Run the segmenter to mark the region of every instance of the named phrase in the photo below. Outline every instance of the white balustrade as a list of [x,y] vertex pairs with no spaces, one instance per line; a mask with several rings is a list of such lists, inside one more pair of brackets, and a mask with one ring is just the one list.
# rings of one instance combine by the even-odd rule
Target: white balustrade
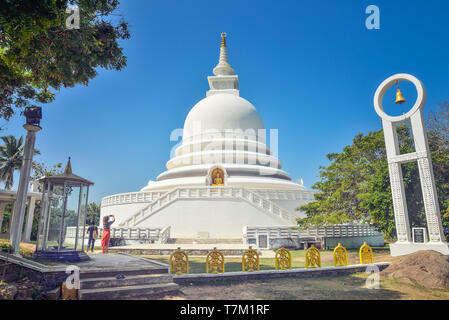
[[[105,207],[113,205],[117,205],[137,203],[150,203],[164,195],[164,192],[135,192],[131,193],[108,196],[102,199],[101,206]],[[250,191],[267,200],[280,200],[278,199],[287,200],[314,200],[314,191],[299,190],[295,191],[289,190],[284,191],[280,190],[251,189]],[[199,194],[197,195],[211,196],[211,189],[207,187],[203,187],[194,189]],[[194,188],[186,188],[187,193],[186,197],[192,197],[190,193]],[[227,192],[229,190],[224,190],[221,188],[215,192],[221,193],[222,191]]]
[[334,237],[350,237],[373,236],[378,236],[383,234],[370,225],[336,225],[334,226],[330,226],[307,229],[296,229],[286,226],[270,226],[266,227],[250,226],[246,226],[243,231],[245,239],[256,239],[259,234],[267,235],[270,239],[276,238],[311,238]]
[[208,197],[207,198],[215,197],[219,198],[224,197],[241,198],[251,203],[255,206],[290,223],[295,224],[296,222],[296,217],[288,211],[280,207],[269,199],[265,199],[260,195],[244,188],[234,187],[220,187],[216,188],[204,187],[198,187],[196,188],[176,188],[160,196],[154,201],[150,203],[145,207],[120,224],[120,226],[129,226],[132,222],[133,226],[139,223],[167,205],[172,202],[182,198],[187,198],[191,199]]
[[[128,228],[110,228],[111,238],[119,238],[127,240],[147,240],[152,242],[156,241],[160,243],[166,243],[170,237],[170,227],[160,228]],[[76,227],[67,227],[66,234],[66,239],[76,239]],[[87,237],[82,230],[79,230],[78,238]],[[101,237],[102,232],[103,228],[99,228],[99,236]]]

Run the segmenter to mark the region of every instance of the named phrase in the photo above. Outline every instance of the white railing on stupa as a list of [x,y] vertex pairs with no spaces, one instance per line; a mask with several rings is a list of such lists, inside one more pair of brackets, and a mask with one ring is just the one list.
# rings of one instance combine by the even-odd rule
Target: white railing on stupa
[[131,193],[126,193],[108,196],[102,199],[101,206],[104,207],[113,205],[117,205],[137,203],[149,203],[161,197],[166,192],[129,192]]
[[374,227],[375,226],[369,225],[335,225],[333,226],[325,226],[313,228],[308,229],[304,230],[301,229],[301,237],[352,237],[375,236],[383,234]]
[[[102,199],[101,206],[104,207],[115,205],[129,204],[138,203],[150,203],[158,199],[163,196],[167,192],[129,192],[131,193],[126,193],[108,196]],[[302,190],[277,190],[255,189],[246,189],[261,196],[265,199],[270,200],[301,200],[314,201],[314,191]]]
[[[151,243],[167,243],[170,236],[170,231],[171,229],[169,225],[168,227],[142,228],[133,228],[129,227],[117,228],[110,228],[110,237],[113,238],[128,240],[143,241]],[[66,242],[75,241],[76,237],[76,227],[67,227],[65,239],[66,239]],[[78,232],[78,239],[81,239],[84,235],[85,241],[86,245],[88,237],[87,234],[83,234],[83,230],[81,228]],[[101,241],[101,237],[103,228],[98,228],[99,234],[99,238]]]
[[137,225],[168,205],[173,202],[179,199],[196,199],[219,198],[237,198],[246,201],[257,208],[291,225],[296,225],[296,216],[288,211],[282,208],[272,201],[267,199],[256,193],[241,187],[207,187],[187,188],[176,188],[166,193],[137,212],[121,223],[120,226],[132,227]]
[[257,235],[262,234],[266,235],[270,238],[323,238],[358,237],[377,236],[383,234],[371,225],[357,225],[349,224],[347,225],[337,225],[314,227],[306,229],[299,228],[298,226],[294,227],[284,226],[245,226],[243,230],[244,238],[256,238]]
[[158,243],[163,244],[168,243],[169,238],[170,240],[170,235],[171,227],[169,226],[163,229],[162,229],[159,235],[159,239]]
[[313,201],[314,197],[315,191],[301,190],[282,190],[262,189],[248,189],[252,192],[256,193],[269,200],[306,200]]

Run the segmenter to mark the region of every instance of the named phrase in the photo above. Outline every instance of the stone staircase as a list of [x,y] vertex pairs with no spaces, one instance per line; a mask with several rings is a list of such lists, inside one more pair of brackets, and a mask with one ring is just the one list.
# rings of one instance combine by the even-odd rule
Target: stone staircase
[[137,226],[145,220],[156,214],[161,210],[177,200],[186,199],[223,199],[223,198],[243,200],[258,209],[276,218],[285,223],[296,225],[296,216],[282,208],[272,201],[267,199],[256,193],[241,187],[210,187],[188,188],[176,188],[166,193],[132,215],[127,219],[119,224],[120,227],[133,227]]
[[[99,271],[87,272],[82,272],[80,276],[80,289],[78,295],[79,300],[123,300],[159,298],[163,296],[179,292],[178,285],[173,282],[172,276],[167,274],[167,270],[148,270],[136,269],[117,272],[103,272]],[[125,279],[116,279],[117,274],[121,274],[125,275]]]

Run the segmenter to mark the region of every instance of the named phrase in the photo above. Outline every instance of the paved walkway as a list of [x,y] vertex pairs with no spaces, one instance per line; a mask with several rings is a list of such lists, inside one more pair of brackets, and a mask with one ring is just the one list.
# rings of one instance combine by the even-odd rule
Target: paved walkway
[[110,250],[146,250],[150,249],[161,250],[176,250],[179,246],[183,250],[211,250],[216,247],[219,250],[244,250],[248,249],[248,245],[242,244],[182,244],[178,244],[140,244],[124,246],[114,247],[110,247]]
[[68,265],[76,265],[83,271],[133,270],[138,269],[146,270],[153,269],[161,269],[168,268],[169,266],[160,262],[147,259],[122,253],[116,254],[104,254],[100,253],[96,254],[88,254],[91,260],[82,262],[52,262],[49,264],[45,264],[41,261],[39,262],[19,256],[10,255],[0,252],[0,264],[7,260],[10,263],[17,264],[27,268],[42,272],[54,272],[65,271]]
[[[204,256],[210,251],[216,248],[221,251],[234,251],[234,253],[225,253],[226,256],[232,256],[241,257],[241,253],[235,253],[235,251],[241,251],[242,253],[250,247],[244,244],[231,244],[227,243],[225,244],[142,244],[132,245],[117,247],[111,247],[110,250],[117,251],[127,252],[131,252],[134,250],[141,251],[141,254],[145,254],[145,250],[155,250],[166,251],[166,252],[161,255],[168,255],[167,251],[173,251],[179,247],[185,251],[203,251]],[[275,252],[272,250],[258,250],[261,258],[275,258]]]
[[104,269],[141,269],[139,268],[148,269],[158,269],[165,265],[158,262],[152,261],[142,258],[126,254],[105,254],[99,253],[97,254],[88,254],[91,260],[79,263],[75,263],[81,270]]

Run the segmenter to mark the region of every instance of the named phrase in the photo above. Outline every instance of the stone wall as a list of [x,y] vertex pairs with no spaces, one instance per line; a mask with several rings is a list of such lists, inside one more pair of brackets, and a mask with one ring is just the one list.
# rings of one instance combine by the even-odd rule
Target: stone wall
[[347,249],[358,249],[366,242],[369,246],[374,247],[381,247],[385,246],[384,239],[382,235],[377,235],[375,236],[349,237],[345,237],[325,238],[325,249],[331,250],[335,248],[339,243]]
[[[6,268],[5,277],[4,281],[8,283],[17,281],[26,277],[33,282],[37,282],[46,290],[51,290],[60,286],[64,282],[68,275],[64,271],[50,272],[42,272],[38,271],[22,266],[12,263],[10,263]],[[0,277],[3,273],[3,266],[0,270]],[[5,261],[0,261],[1,265]]]
[[[295,277],[305,278],[316,277],[330,277],[346,275],[359,272],[366,272],[368,265],[352,265],[354,266],[340,267],[329,267],[310,269],[294,269],[281,271],[275,270],[268,270],[253,272],[227,272],[223,274],[195,274],[176,276],[175,274],[173,277],[174,282],[178,284],[188,284],[214,282],[241,281],[264,279],[272,278]],[[387,262],[383,263],[374,263],[379,269],[379,272],[388,267],[392,263]]]
[[[119,249],[115,249],[110,247],[108,252],[115,253],[125,253],[135,255],[157,255],[168,256],[172,254],[177,249],[125,249],[121,248]],[[189,256],[206,256],[212,249],[183,249],[184,252]],[[220,249],[220,252],[227,256],[240,256],[248,249]]]

